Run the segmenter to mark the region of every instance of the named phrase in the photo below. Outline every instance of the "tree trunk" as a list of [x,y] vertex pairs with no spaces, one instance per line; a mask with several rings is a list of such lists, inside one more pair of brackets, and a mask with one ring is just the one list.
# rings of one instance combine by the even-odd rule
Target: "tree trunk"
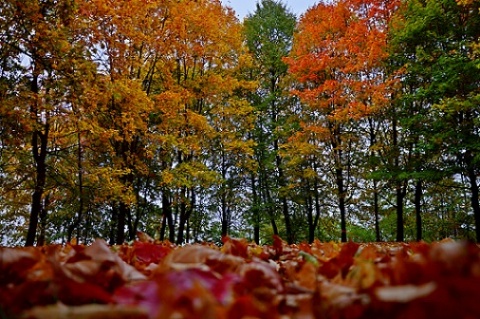
[[341,242],[347,242],[346,216],[346,212],[345,193],[343,177],[343,170],[339,168],[336,169],[337,179],[338,195],[339,203],[339,207],[341,219]]
[[[187,194],[187,189],[184,187],[182,190],[181,198],[182,196],[182,201],[180,205],[180,217],[177,235],[177,239],[176,243],[180,245],[184,243],[186,237],[185,232],[186,225],[194,209],[196,198],[195,193],[193,189],[190,190],[191,194],[190,200],[188,199]],[[189,200],[189,207],[187,207],[187,203]]]
[[166,214],[162,213],[162,220],[160,228],[160,241],[164,241],[165,239],[166,226],[167,222]]
[[[48,113],[45,118],[46,123],[42,124],[44,129],[43,133],[40,129],[35,129],[32,134],[31,146],[31,150],[35,165],[35,184],[34,191],[32,195],[32,200],[26,242],[26,246],[33,246],[35,242],[39,218],[43,208],[42,205],[42,197],[45,190],[46,180],[46,163],[49,132],[50,127],[49,124]],[[39,125],[38,121],[39,113],[37,102],[33,102],[30,108],[31,114],[31,120]],[[31,92],[35,94],[39,94],[38,74],[37,76],[36,71],[34,68],[34,75],[31,84]]]
[[221,236],[224,237],[228,235],[229,227],[229,223],[230,223],[227,209],[226,196],[225,192],[227,191],[223,190],[221,196]]
[[254,240],[257,245],[260,243],[260,215],[259,204],[255,180],[254,174],[251,175],[252,191],[252,204],[253,226]]
[[[378,182],[375,180],[373,180],[374,203],[374,210],[375,226],[376,242],[382,242],[380,229],[379,204],[379,195]],[[377,138],[376,133],[377,131],[374,125],[374,119],[371,117],[368,118],[369,125],[370,147],[373,147],[377,142]],[[375,152],[371,151],[370,155],[371,159],[375,157]],[[372,172],[376,170],[376,166],[372,167]]]
[[[72,223],[68,226],[67,237],[67,242],[71,242],[74,230],[79,227],[81,222],[83,218],[84,202],[83,174],[83,162],[81,138],[81,133],[78,133],[77,136],[78,149],[77,154],[77,158],[78,180],[78,192],[79,190],[78,199],[78,206],[77,215]],[[78,236],[76,240],[81,240]]]
[[125,233],[126,219],[129,214],[131,209],[129,205],[128,205],[122,201],[119,205],[117,220],[116,244],[119,245],[123,244],[125,241]]
[[379,207],[379,201],[378,186],[376,181],[374,181],[374,206],[375,226],[376,241],[380,242],[382,241],[380,229]]
[[309,191],[306,196],[307,215],[308,229],[308,243],[313,243],[315,235],[314,234],[315,228],[314,228],[313,207],[313,200],[312,196]]
[[[44,134],[38,131],[34,132],[33,143],[32,149],[34,156],[36,168],[36,176],[34,194],[33,192],[32,199],[31,210],[27,235],[26,246],[30,246],[34,245],[37,229],[39,218],[39,216],[43,210],[42,199],[45,188],[46,180],[46,156],[47,152],[48,130],[48,124]],[[40,146],[38,145],[38,138],[40,141]],[[39,152],[38,147],[41,147]]]
[[476,241],[480,243],[480,214],[479,191],[479,187],[477,181],[477,177],[475,173],[475,171],[470,164],[467,169],[467,173],[469,178],[470,183],[471,201],[472,209],[474,214],[475,226]]
[[[406,194],[406,186],[404,192],[403,187],[403,182],[397,176],[397,180],[395,181],[396,201],[396,209],[397,217],[396,224],[397,228],[396,241],[399,242],[404,242],[404,213],[403,200]],[[395,153],[394,166],[397,171],[401,170],[400,169],[400,163],[398,141],[398,136],[397,119],[394,113],[392,121],[392,142],[394,149],[397,153],[396,155]]]
[[42,246],[46,245],[46,238],[47,222],[47,218],[48,208],[50,204],[49,197],[48,193],[44,199],[42,209],[39,216],[40,226],[40,231],[38,235],[37,242],[37,246]]
[[274,150],[276,153],[276,164],[278,172],[278,184],[280,188],[279,193],[280,200],[282,205],[282,212],[284,219],[287,240],[288,244],[294,244],[294,235],[292,227],[291,219],[289,214],[288,203],[286,195],[281,193],[285,191],[281,189],[286,186],[285,178],[284,175],[281,161],[281,157],[278,155],[279,149],[278,142],[278,138],[274,142]]
[[[341,166],[342,153],[341,150],[336,150],[335,152],[336,159],[337,157],[336,164],[337,168],[335,170],[336,182],[338,195],[338,206],[340,211],[341,223],[341,242],[347,242],[346,216],[346,193],[344,181],[344,175],[343,177],[344,172]],[[334,149],[338,146],[334,145]]]
[[167,222],[162,224],[163,232],[163,236],[161,233],[161,238],[163,237],[164,238],[165,228],[165,224],[168,228],[169,234],[169,241],[173,243],[175,240],[175,225],[173,219],[173,213],[172,208],[169,191],[165,189],[162,193],[162,206],[163,220]]
[[423,184],[421,180],[417,180],[415,187],[414,206],[415,206],[416,226],[416,237],[417,241],[421,241],[423,239],[422,228],[421,204],[422,196],[423,192],[422,185]]
[[396,224],[397,228],[396,241],[399,242],[403,242],[404,240],[404,222],[403,201],[405,194],[402,187],[402,183],[401,181],[397,181],[396,186],[396,209],[397,217]]
[[116,233],[118,217],[118,203],[114,201],[111,205],[112,205],[111,219],[110,222],[109,227],[110,225],[109,234],[109,244],[113,246],[116,242]]
[[[315,202],[315,212],[313,228],[313,237],[314,235],[312,242],[313,242],[315,235],[314,233],[316,228],[317,228],[320,218],[320,201],[318,187],[318,180],[319,179],[315,178],[314,186]],[[316,171],[316,166],[315,169]]]
[[178,228],[177,233],[177,237],[176,244],[180,245],[183,244],[184,240],[184,235],[186,220],[187,220],[186,216],[187,212],[186,207],[186,203],[184,202],[183,201],[180,205],[180,215]]

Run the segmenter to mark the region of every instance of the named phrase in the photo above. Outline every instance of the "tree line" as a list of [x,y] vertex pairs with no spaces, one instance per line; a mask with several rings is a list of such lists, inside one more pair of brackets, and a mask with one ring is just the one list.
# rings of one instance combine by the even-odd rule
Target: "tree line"
[[275,233],[291,243],[336,240],[375,241],[436,240],[447,237],[480,240],[479,176],[480,172],[479,112],[480,106],[480,3],[470,0],[340,0],[317,3],[298,18],[281,1],[264,0],[242,21],[218,0],[135,0],[115,1],[93,0],[5,0],[0,3],[0,237],[1,244],[41,245],[52,242],[88,242],[99,236],[117,245],[133,239],[140,230],[156,238],[180,244],[197,241],[219,241],[225,235],[244,237],[259,243],[268,243]]

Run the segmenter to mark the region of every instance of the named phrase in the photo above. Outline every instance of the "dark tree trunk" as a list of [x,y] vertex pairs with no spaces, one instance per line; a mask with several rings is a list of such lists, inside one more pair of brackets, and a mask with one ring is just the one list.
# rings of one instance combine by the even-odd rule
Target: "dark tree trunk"
[[112,202],[111,221],[110,219],[109,227],[110,225],[109,234],[109,244],[113,246],[116,242],[116,235],[118,216],[118,203],[116,202]]
[[[182,197],[182,201],[180,205],[180,216],[177,235],[177,239],[176,244],[183,244],[185,240],[186,236],[185,235],[186,225],[190,218],[194,209],[196,199],[194,190],[191,190],[191,197],[192,198],[188,199],[187,194],[187,189],[183,187],[181,197]],[[186,204],[189,200],[189,205]]]
[[475,226],[476,241],[480,243],[480,214],[479,191],[479,187],[477,181],[477,177],[475,173],[475,170],[469,165],[467,173],[469,178],[470,183],[471,201],[472,209],[474,214]]
[[[35,189],[32,196],[32,204],[31,208],[27,234],[26,246],[33,246],[37,232],[39,217],[43,210],[42,197],[45,190],[45,185],[47,172],[46,163],[48,132],[48,126],[44,134],[38,131],[34,132],[32,141],[33,143],[32,150],[35,161],[36,171]],[[38,145],[38,140],[40,140],[40,145]]]
[[405,191],[404,193],[402,182],[398,180],[396,187],[396,211],[397,217],[396,224],[397,228],[396,241],[399,242],[403,242],[404,240],[404,207],[403,202],[405,195]]
[[265,210],[269,217],[272,228],[273,234],[279,236],[278,229],[275,219],[276,215],[275,214],[275,204],[271,196],[271,192],[268,179],[267,179],[265,170],[261,168],[259,183],[259,189],[261,193],[260,201],[264,204]]
[[[378,182],[375,180],[373,180],[374,208],[375,228],[376,242],[381,242],[382,241],[380,229],[379,205],[379,193]],[[376,133],[378,129],[375,128],[375,124],[374,118],[370,117],[368,118],[369,128],[370,146],[373,147],[377,142],[377,137]],[[375,159],[375,152],[371,150],[370,157]],[[372,171],[376,170],[376,166],[372,167]]]
[[160,228],[160,241],[164,241],[165,239],[165,235],[166,231],[167,221],[166,214],[162,213],[162,220]]
[[[395,181],[396,201],[396,211],[397,215],[396,226],[397,227],[396,240],[398,242],[404,242],[404,212],[403,201],[406,194],[406,186],[404,192],[404,182],[397,177],[397,180]],[[398,136],[397,119],[395,113],[392,120],[392,142],[394,150],[398,153],[394,155],[395,157],[394,162],[394,166],[397,171],[400,171],[400,163],[398,141]]]
[[221,236],[223,237],[227,236],[229,231],[229,227],[230,221],[229,214],[226,202],[225,196],[226,195],[222,194],[221,207],[221,216],[222,214],[221,223]]
[[43,246],[46,244],[46,240],[47,220],[48,208],[50,204],[49,196],[47,194],[44,199],[44,203],[43,203],[41,212],[39,216],[40,224],[40,229],[37,240],[37,246]]
[[423,193],[422,184],[423,184],[421,180],[417,180],[415,187],[414,206],[415,206],[416,226],[416,237],[417,241],[421,241],[423,238],[422,230],[422,226],[421,203]]
[[313,238],[312,242],[313,242],[315,235],[315,230],[317,227],[319,222],[320,216],[320,202],[318,186],[318,180],[319,179],[315,178],[314,186],[315,194],[315,212],[314,221],[312,229],[313,234]]
[[276,224],[275,218],[272,216],[271,215],[270,220],[272,227],[273,234],[278,236],[279,235],[278,228]]
[[[30,212],[28,228],[26,240],[26,246],[34,246],[39,219],[39,217],[43,209],[42,198],[45,190],[47,169],[46,164],[49,131],[48,114],[47,116],[46,123],[43,124],[44,130],[43,132],[37,129],[32,133],[32,139],[31,141],[32,145],[31,149],[35,165],[35,184],[34,191],[32,195],[31,211]],[[32,93],[39,93],[38,81],[38,77],[35,76],[31,83],[31,89]],[[32,116],[31,120],[37,122],[38,118],[38,106],[35,104],[31,106],[31,112]]]
[[[336,161],[335,175],[336,181],[338,202],[338,206],[340,211],[341,225],[341,242],[347,242],[346,216],[346,193],[344,177],[344,171],[342,168],[342,159],[343,155],[341,150],[336,148],[340,147],[341,141],[332,144],[335,153]],[[339,137],[340,132],[334,133]]]
[[181,203],[180,206],[180,215],[178,229],[177,234],[177,238],[176,243],[179,245],[183,244],[184,240],[184,235],[186,220],[187,220],[186,215],[186,205],[185,203]]
[[306,195],[307,218],[308,226],[308,241],[309,243],[313,243],[315,235],[314,234],[315,229],[314,225],[313,208],[313,199],[311,193],[310,195],[310,190],[308,187],[308,195]]
[[347,242],[346,216],[346,212],[345,193],[343,175],[343,171],[341,168],[337,168],[336,173],[338,192],[339,207],[341,220],[341,242]]
[[[79,132],[77,135],[78,150],[77,155],[78,183],[78,189],[79,193],[78,197],[78,201],[79,207],[78,205],[77,215],[72,223],[68,226],[67,237],[67,242],[71,242],[74,230],[79,227],[81,222],[83,218],[84,202],[83,174],[83,162],[81,138],[81,134]],[[78,241],[81,238],[77,236]]]
[[260,214],[259,203],[256,186],[255,178],[253,174],[251,175],[252,191],[252,202],[253,200],[252,206],[253,222],[253,226],[254,240],[257,245],[260,243]]
[[116,244],[119,245],[123,244],[125,241],[125,233],[126,219],[127,217],[130,213],[130,206],[123,202],[120,202],[119,205],[117,220]]
[[278,230],[275,219],[275,210],[274,205],[275,205],[271,198],[269,189],[267,188],[265,191],[265,196],[267,204],[268,202],[267,210],[269,214],[270,220],[272,226],[273,234],[278,236],[279,235]]
[[380,242],[382,241],[380,229],[379,207],[379,197],[377,181],[373,181],[374,189],[374,209],[375,225],[376,242]]
[[164,189],[162,193],[162,211],[163,217],[162,228],[163,236],[161,233],[161,237],[163,241],[165,234],[165,227],[168,227],[169,235],[169,241],[173,243],[175,239],[175,225],[173,219],[173,215],[172,206],[170,198],[170,193],[168,190]]

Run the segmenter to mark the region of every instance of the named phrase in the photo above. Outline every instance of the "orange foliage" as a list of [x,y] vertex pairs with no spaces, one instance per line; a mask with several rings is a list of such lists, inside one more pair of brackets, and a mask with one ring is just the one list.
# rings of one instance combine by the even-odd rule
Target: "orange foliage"
[[383,107],[388,100],[388,87],[383,65],[387,55],[386,47],[387,43],[387,30],[391,12],[396,5],[396,1],[359,0],[343,0],[330,3],[320,3],[310,9],[301,19],[291,56],[285,60],[289,65],[290,71],[303,86],[292,92],[313,109],[331,116],[331,120],[342,122],[367,116],[373,112]]

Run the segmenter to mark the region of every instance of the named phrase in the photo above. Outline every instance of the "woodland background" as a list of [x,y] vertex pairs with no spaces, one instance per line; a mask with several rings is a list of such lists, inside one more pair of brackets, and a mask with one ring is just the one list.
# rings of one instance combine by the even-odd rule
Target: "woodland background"
[[336,240],[373,241],[436,240],[447,237],[480,240],[479,176],[480,172],[479,112],[480,108],[480,2],[471,0],[340,0],[319,3],[297,18],[280,1],[260,0],[256,11],[239,22],[233,11],[216,0],[2,0],[0,6],[0,243],[4,245],[63,243],[74,239],[85,244],[100,236],[113,244],[133,240],[138,230],[175,243],[202,241],[219,242],[222,236],[231,235],[267,244],[276,233],[289,243]]

